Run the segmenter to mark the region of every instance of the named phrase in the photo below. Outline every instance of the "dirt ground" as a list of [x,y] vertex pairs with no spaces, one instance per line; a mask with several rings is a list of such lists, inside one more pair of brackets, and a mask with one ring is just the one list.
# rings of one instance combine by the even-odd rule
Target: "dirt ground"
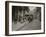
[[41,29],[41,22],[37,19],[33,20],[33,21],[29,23],[27,21],[25,24],[25,22],[22,24],[18,22],[17,24],[13,24],[12,26],[13,30],[12,28],[13,31],[25,30],[37,30]]

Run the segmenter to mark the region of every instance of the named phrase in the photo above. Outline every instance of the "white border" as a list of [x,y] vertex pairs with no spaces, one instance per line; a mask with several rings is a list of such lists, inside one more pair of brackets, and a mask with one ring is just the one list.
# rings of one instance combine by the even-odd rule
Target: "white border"
[[[28,4],[24,3],[26,4],[22,3],[9,3],[9,34],[21,34],[32,33],[39,33],[44,32],[44,17],[43,19],[44,15],[44,5],[38,4]],[[41,7],[41,13],[42,11],[41,16],[41,30],[29,30],[25,31],[27,30],[23,31],[12,31],[12,18],[11,20],[12,16],[12,6],[32,6],[37,7]]]

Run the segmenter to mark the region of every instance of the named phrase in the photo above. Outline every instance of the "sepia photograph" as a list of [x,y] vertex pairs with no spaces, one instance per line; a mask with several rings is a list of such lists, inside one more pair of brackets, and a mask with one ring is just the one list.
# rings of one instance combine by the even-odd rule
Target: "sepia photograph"
[[12,29],[13,31],[26,30],[37,30],[41,29],[41,7],[28,6],[12,6]]
[[6,22],[5,29],[6,33],[4,34],[9,35],[20,35],[33,34],[41,34],[45,33],[45,11],[44,13],[45,9],[45,4],[43,3],[38,3],[34,2],[36,3],[32,2],[17,2],[11,1],[13,2],[9,1],[6,1],[5,6],[6,4],[5,8],[6,6],[5,10],[7,11],[5,13],[6,17],[5,16],[6,20],[5,24]]

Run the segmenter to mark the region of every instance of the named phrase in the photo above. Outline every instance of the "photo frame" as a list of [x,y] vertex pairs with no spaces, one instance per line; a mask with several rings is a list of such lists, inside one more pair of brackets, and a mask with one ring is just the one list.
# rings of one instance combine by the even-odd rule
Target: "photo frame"
[[5,4],[5,35],[8,36],[22,35],[26,35],[39,34],[44,34],[45,32],[45,3],[41,3],[31,2],[24,2],[10,1],[6,1]]

